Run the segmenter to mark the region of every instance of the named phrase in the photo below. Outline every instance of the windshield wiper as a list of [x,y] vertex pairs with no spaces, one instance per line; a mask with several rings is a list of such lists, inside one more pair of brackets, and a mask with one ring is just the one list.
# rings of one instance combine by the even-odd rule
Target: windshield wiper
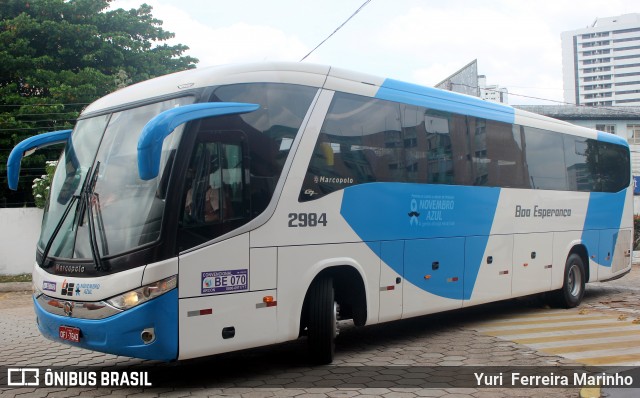
[[95,193],[93,195],[95,199],[95,207],[97,215],[97,222],[98,230],[100,233],[100,239],[102,247],[102,252],[106,254],[109,253],[105,230],[104,225],[100,203],[99,194]]
[[[71,209],[74,202],[81,198],[82,192],[84,191],[87,183],[88,177],[84,181],[82,187],[80,191],[81,195],[72,195],[72,196],[63,213],[46,244],[43,254],[41,267],[45,268],[47,258],[54,241],[58,234]],[[84,201],[82,201],[76,209],[76,214],[74,218],[78,218],[78,213],[81,216],[84,208]],[[87,173],[88,176],[92,173],[92,167],[90,167]],[[78,226],[82,226],[82,216],[80,219]],[[75,225],[75,219],[72,224]]]
[[[102,251],[108,253],[108,248],[99,200],[99,195],[94,193],[100,167],[99,160],[94,167],[89,168],[86,178],[80,191],[80,195],[73,195],[66,207],[60,219],[56,225],[44,249],[42,260],[42,267],[46,264],[47,258],[55,239],[69,214],[75,202],[80,200],[79,204],[76,209],[77,227],[81,227],[84,222],[84,212],[87,212],[89,238],[91,251],[96,271],[108,270],[108,266],[104,265],[100,256],[96,235],[96,221],[93,214],[94,204],[94,199],[97,204],[97,223],[101,237]],[[76,221],[72,222],[75,226]]]
[[[84,206],[87,212],[89,237],[92,255],[95,265],[95,270],[97,271],[108,270],[108,266],[103,265],[96,237],[95,222],[93,213],[94,203],[94,198],[99,202],[98,195],[94,194],[95,187],[100,169],[100,162],[98,161],[94,169],[88,176],[88,184],[85,184],[84,191],[82,195]],[[102,246],[104,251],[106,252],[107,245],[104,233],[104,226],[102,220],[101,211],[98,206],[98,222],[100,229]]]
[[71,209],[73,204],[80,197],[77,195],[73,195],[68,203],[62,216],[56,225],[53,232],[46,245],[43,254],[41,267],[45,268],[47,258],[55,238],[58,234],[67,216]]

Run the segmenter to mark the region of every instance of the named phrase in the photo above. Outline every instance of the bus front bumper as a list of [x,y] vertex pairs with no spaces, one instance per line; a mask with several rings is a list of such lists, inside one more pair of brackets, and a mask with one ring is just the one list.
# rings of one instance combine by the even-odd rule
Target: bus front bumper
[[[58,315],[45,311],[34,295],[34,306],[39,330],[47,338],[54,341],[92,350],[112,354],[138,358],[168,361],[176,359],[178,355],[178,292],[176,288],[158,297],[118,314],[102,319],[84,319]],[[79,342],[68,341],[61,338],[61,330],[65,327],[80,329]],[[147,344],[143,340],[143,334],[146,330]],[[149,340],[150,335],[153,339]]]

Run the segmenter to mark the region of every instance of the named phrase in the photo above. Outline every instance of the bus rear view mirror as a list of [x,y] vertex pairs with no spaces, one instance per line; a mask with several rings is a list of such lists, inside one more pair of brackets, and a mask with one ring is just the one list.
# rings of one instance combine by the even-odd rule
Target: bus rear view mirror
[[21,165],[22,158],[28,156],[38,149],[48,146],[67,142],[71,134],[72,130],[61,130],[37,135],[26,139],[22,141],[14,147],[9,156],[7,163],[7,169],[8,185],[11,190],[17,190],[18,181]]
[[158,176],[162,147],[165,138],[170,135],[175,128],[182,124],[194,120],[217,116],[248,113],[257,110],[260,106],[256,104],[240,103],[212,102],[210,103],[200,103],[187,105],[171,109],[163,112],[159,114],[152,119],[144,126],[137,145],[138,157],[138,167],[139,175],[142,180],[149,180]]

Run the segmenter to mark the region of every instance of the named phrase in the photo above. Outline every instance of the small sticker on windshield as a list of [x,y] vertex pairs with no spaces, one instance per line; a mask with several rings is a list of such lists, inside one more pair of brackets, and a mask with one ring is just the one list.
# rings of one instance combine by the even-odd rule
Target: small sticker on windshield
[[221,271],[201,272],[201,293],[204,294],[218,293],[244,291],[248,290],[248,269],[240,269],[236,270],[227,270]]

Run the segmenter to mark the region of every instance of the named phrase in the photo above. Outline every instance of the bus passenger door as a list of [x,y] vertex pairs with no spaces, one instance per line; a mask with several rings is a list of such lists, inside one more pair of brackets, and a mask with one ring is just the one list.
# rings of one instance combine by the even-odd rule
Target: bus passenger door
[[247,152],[245,135],[240,131],[209,131],[198,132],[184,178],[184,187],[178,232],[179,256],[179,359],[184,359],[238,350],[276,342],[277,318],[277,306],[267,304],[277,302],[275,279],[276,257],[275,250],[261,251],[259,259],[252,259],[259,268],[250,266],[250,255],[259,255],[249,250],[249,233],[245,232],[211,244],[216,239],[239,228],[250,220],[249,177],[249,159]]
[[[379,309],[379,322],[383,322],[400,319],[402,315],[402,311],[403,287],[404,283],[403,279],[404,255],[404,241],[385,241],[381,243],[381,260],[380,283],[380,292],[379,296],[380,300]],[[393,269],[391,264],[396,265]]]

